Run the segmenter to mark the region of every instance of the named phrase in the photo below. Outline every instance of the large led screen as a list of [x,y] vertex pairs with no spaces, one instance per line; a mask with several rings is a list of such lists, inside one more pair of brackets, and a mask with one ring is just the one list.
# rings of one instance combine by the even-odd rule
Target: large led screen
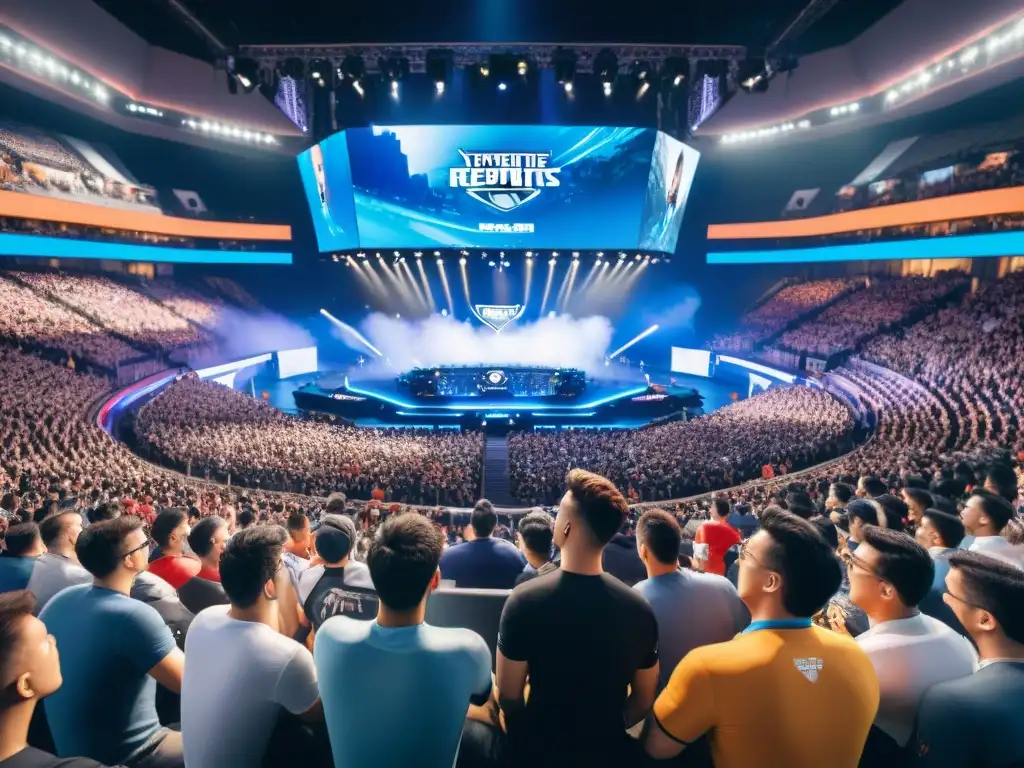
[[321,251],[367,248],[636,249],[673,252],[700,153],[652,129],[620,127],[520,126],[376,126],[339,133],[300,156],[299,163]]

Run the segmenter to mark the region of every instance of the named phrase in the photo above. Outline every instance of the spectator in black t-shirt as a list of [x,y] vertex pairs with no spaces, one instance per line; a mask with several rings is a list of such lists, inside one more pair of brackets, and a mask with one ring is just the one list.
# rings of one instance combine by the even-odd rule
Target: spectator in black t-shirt
[[605,572],[617,578],[625,584],[630,587],[647,578],[647,571],[637,552],[636,538],[627,521],[606,546],[602,554],[602,566]]
[[28,745],[29,726],[38,703],[61,687],[62,681],[57,647],[42,621],[34,617],[35,601],[32,593],[23,590],[0,594],[0,688],[3,692],[0,702],[0,768],[102,768],[101,764],[87,758],[58,758]]
[[926,692],[919,705],[917,725],[917,764],[921,766],[951,768],[969,765],[981,768],[1024,765],[1024,740],[1019,737],[1020,713],[1024,707],[1024,572],[1009,564],[972,552],[958,551],[950,555],[945,600],[976,644],[981,661],[978,671],[971,675],[935,685]]
[[478,501],[471,514],[470,520],[473,539],[445,550],[441,557],[440,568],[443,579],[454,580],[458,588],[511,589],[526,564],[526,560],[512,543],[491,536],[497,524],[497,516],[490,502],[485,499]]
[[358,536],[355,524],[351,518],[340,514],[324,514],[314,536],[313,547],[324,564],[312,566],[300,574],[297,591],[299,605],[303,613],[300,623],[318,630],[326,619],[342,615],[361,620],[372,621],[377,617],[378,599],[367,564],[351,559],[351,554]]
[[178,594],[183,605],[195,615],[212,605],[225,605],[230,602],[220,583],[219,562],[229,536],[227,521],[217,516],[211,516],[202,519],[192,530],[188,536],[189,545],[200,561],[201,565],[200,571],[178,588]]
[[[561,549],[561,568],[517,587],[506,601],[500,622],[498,642],[497,685],[506,722],[510,755],[514,765],[633,765],[638,745],[625,731],[642,720],[653,704],[659,675],[657,621],[645,598],[602,570],[602,551],[621,526],[628,511],[626,500],[608,479],[576,468],[567,477],[568,489],[561,501],[555,524],[555,544]],[[528,701],[523,697],[527,681],[531,687]]]
[[540,569],[550,562],[554,523],[550,515],[542,511],[536,511],[523,516],[520,520],[517,527],[517,539],[519,548],[526,559],[527,563],[520,575],[516,578],[515,585],[520,584],[537,576]]

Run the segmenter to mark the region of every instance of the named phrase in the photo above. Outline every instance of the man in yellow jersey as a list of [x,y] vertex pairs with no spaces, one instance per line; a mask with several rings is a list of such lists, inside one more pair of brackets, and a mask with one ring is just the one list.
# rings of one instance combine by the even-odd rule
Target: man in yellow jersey
[[707,734],[716,768],[782,767],[787,768],[855,768],[879,705],[879,685],[870,660],[852,639],[812,626],[811,619],[840,587],[841,573],[839,560],[813,524],[776,507],[769,507],[761,517],[761,530],[744,543],[739,556],[738,592],[750,611],[752,623],[733,640],[692,650],[677,666],[645,726],[644,742],[647,753],[658,760],[676,756],[689,744]]

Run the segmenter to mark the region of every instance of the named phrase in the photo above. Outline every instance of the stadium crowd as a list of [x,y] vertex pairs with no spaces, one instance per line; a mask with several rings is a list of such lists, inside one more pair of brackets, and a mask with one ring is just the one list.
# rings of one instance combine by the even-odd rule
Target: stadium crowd
[[846,294],[856,290],[864,284],[862,279],[835,278],[795,283],[782,288],[761,305],[741,316],[737,330],[729,334],[717,335],[713,341],[713,348],[719,351],[751,351],[754,346],[767,340],[803,316],[836,300]]
[[637,430],[564,430],[557,432],[516,433],[509,437],[510,478],[513,492],[523,504],[553,504],[561,494],[562,475],[570,467],[581,467],[609,477],[634,501],[652,501],[678,498],[738,484],[760,475],[765,464],[773,464],[788,471],[832,458],[847,450],[853,424],[848,409],[822,390],[797,387],[768,391],[691,420]]
[[341,491],[356,498],[407,503],[471,506],[479,494],[483,444],[483,434],[421,430],[357,429],[289,416],[264,403],[214,383],[185,378],[173,384],[140,411],[136,425],[137,438],[153,455],[177,468],[231,478],[232,484],[322,496]]

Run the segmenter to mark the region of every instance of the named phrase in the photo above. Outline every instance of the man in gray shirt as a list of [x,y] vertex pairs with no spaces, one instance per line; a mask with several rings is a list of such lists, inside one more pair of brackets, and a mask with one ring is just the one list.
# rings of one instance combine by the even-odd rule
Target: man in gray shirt
[[79,563],[75,550],[75,544],[83,528],[82,518],[79,512],[70,510],[51,515],[39,523],[40,535],[47,551],[38,558],[34,567],[27,587],[34,595],[36,599],[35,612],[37,616],[52,597],[65,588],[74,585],[92,583],[93,577]]
[[725,577],[679,569],[677,561],[681,539],[681,527],[672,515],[660,509],[647,510],[640,519],[637,528],[637,549],[649,576],[633,587],[649,601],[657,620],[661,663],[659,691],[664,688],[679,661],[691,650],[698,647],[730,640],[750,623],[750,615],[735,588]]

